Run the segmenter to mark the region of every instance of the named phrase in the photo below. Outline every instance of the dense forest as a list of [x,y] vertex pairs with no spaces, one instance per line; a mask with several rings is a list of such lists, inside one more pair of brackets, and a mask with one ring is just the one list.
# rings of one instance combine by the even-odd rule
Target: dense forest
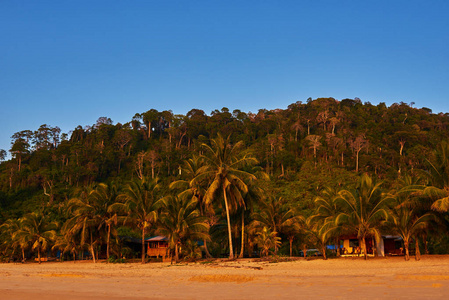
[[[109,117],[100,117],[95,124],[77,127],[68,133],[62,133],[59,128],[44,124],[36,130],[24,130],[13,135],[10,149],[0,150],[0,254],[3,259],[21,258],[30,253],[40,257],[42,252],[59,250],[76,259],[82,250],[89,251],[94,260],[102,255],[120,257],[141,255],[144,261],[145,248],[139,253],[130,253],[120,237],[129,236],[141,239],[159,234],[167,236],[176,259],[211,256],[298,255],[301,249],[317,248],[326,256],[326,245],[334,244],[341,234],[355,233],[362,245],[368,236],[378,237],[382,234],[396,234],[402,237],[407,259],[409,246],[417,253],[448,253],[449,199],[449,114],[434,114],[429,108],[415,108],[412,104],[396,103],[388,107],[384,102],[376,105],[356,99],[321,98],[313,100],[309,98],[305,103],[296,102],[283,109],[270,110],[262,109],[255,113],[227,109],[215,110],[208,115],[202,110],[192,109],[185,116],[152,109],[135,115],[127,124],[115,124]],[[12,158],[5,161],[8,150]]]

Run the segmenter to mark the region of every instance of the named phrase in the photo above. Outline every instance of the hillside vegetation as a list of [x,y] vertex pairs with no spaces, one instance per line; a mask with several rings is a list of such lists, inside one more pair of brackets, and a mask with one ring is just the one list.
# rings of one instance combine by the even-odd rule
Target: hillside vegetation
[[[135,115],[127,124],[115,123],[107,117],[100,117],[96,124],[76,127],[70,133],[61,133],[59,128],[44,124],[37,129],[18,132],[13,135],[10,149],[0,150],[0,158],[5,159],[8,150],[13,158],[0,164],[0,214],[2,253],[4,257],[25,255],[25,250],[35,253],[58,249],[74,255],[83,249],[89,250],[94,258],[103,251],[119,256],[123,254],[120,236],[127,235],[141,238],[162,233],[169,237],[174,256],[195,258],[204,253],[209,256],[240,256],[277,254],[298,254],[300,249],[319,248],[325,252],[325,245],[334,243],[340,234],[356,233],[362,243],[366,237],[384,234],[397,234],[403,236],[405,246],[432,253],[446,253],[449,245],[448,225],[449,161],[449,114],[434,114],[429,108],[418,108],[402,103],[392,105],[363,103],[358,99],[319,98],[291,104],[285,109],[268,110],[262,109],[255,113],[227,109],[215,110],[208,115],[202,110],[192,109],[185,116],[152,109]],[[194,241],[204,241],[201,250]]]

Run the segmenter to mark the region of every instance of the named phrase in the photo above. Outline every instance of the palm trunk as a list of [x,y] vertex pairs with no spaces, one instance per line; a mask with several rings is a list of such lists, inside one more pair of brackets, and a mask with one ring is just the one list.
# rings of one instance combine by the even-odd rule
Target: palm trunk
[[307,256],[307,248],[303,248],[303,253],[305,259]]
[[144,264],[145,264],[145,227],[143,227],[142,230],[142,257],[141,257],[142,259],[141,263]]
[[239,256],[239,258],[243,258],[244,256],[244,210],[242,210],[242,220],[241,218],[242,223],[241,240],[241,250]]
[[290,257],[292,257],[292,248],[293,238],[291,237],[289,238],[290,250]]
[[363,236],[362,241],[362,248],[361,246],[363,253],[364,251],[364,259],[367,260],[367,252],[366,241],[365,236]]
[[408,241],[404,241],[405,255],[405,260],[408,261],[409,259],[409,241],[407,240]]
[[417,237],[415,237],[415,260],[418,261],[420,260],[420,256],[419,241]]
[[90,233],[90,248],[93,261],[93,263],[97,263],[96,262],[95,252],[93,246],[92,231]]
[[323,259],[326,260],[327,260],[326,251],[326,245],[323,245],[321,250],[322,250]]
[[178,263],[179,259],[179,255],[178,244],[177,242],[175,245],[175,263]]
[[203,242],[204,244],[204,248],[206,255],[207,258],[212,258],[212,255],[209,253],[207,245],[207,242],[204,238]]
[[223,184],[223,192],[225,203],[226,212],[228,229],[229,248],[230,254],[229,253],[229,258],[232,259],[234,258],[233,252],[232,237],[230,220],[230,216],[227,198],[226,193],[225,187]]
[[108,224],[108,228],[107,241],[107,260],[109,263],[110,253],[110,238],[111,226],[112,225]]
[[24,264],[25,260],[25,257],[24,248],[22,247],[21,251],[22,249],[22,261]]
[[92,254],[93,263],[96,263],[96,260],[95,251],[92,244],[91,246],[90,244],[91,256]]
[[38,247],[38,263],[41,264],[41,260],[40,247]]

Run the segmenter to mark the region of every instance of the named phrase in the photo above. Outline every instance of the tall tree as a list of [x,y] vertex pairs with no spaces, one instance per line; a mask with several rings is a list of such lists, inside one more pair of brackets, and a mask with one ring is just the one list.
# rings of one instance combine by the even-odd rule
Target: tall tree
[[405,255],[405,260],[408,261],[409,259],[409,246],[411,242],[412,238],[414,238],[416,243],[416,259],[419,260],[419,255],[418,234],[427,228],[427,227],[434,216],[429,213],[422,215],[417,215],[415,211],[411,208],[403,206],[399,206],[391,210],[390,215],[389,223],[396,233],[402,237],[404,243]]
[[[209,178],[211,182],[205,194],[205,200],[208,202],[216,202],[222,195],[225,205],[225,209],[228,229],[229,249],[229,258],[234,259],[230,216],[231,204],[236,207],[243,202],[243,196],[247,193],[248,189],[247,183],[250,178],[256,180],[256,176],[242,169],[247,166],[256,164],[257,160],[252,156],[250,152],[244,150],[242,140],[233,145],[230,141],[230,135],[225,139],[219,134],[216,138],[211,140],[211,145],[201,144],[205,152],[203,156],[206,166],[201,176],[197,176],[195,180],[201,180],[205,177]],[[230,199],[234,203],[228,203]]]
[[56,238],[56,233],[57,225],[53,222],[49,222],[48,217],[41,213],[37,213],[33,212],[24,216],[22,220],[22,225],[17,235],[19,239],[25,240],[29,242],[32,246],[31,247],[32,250],[37,250],[38,254],[38,259],[39,265],[41,262],[41,253],[47,249],[52,241]]
[[89,196],[94,199],[92,200],[98,208],[97,212],[99,219],[98,229],[105,227],[107,228],[106,236],[107,254],[107,258],[109,261],[110,253],[110,243],[111,233],[116,234],[114,225],[116,225],[118,221],[118,217],[116,213],[113,208],[115,203],[117,203],[119,194],[117,184],[113,182],[107,184],[101,183],[91,192]]
[[432,158],[428,162],[429,166],[428,171],[428,176],[430,180],[431,186],[424,190],[424,194],[425,194],[435,201],[432,205],[432,209],[441,212],[445,212],[449,211],[449,143],[446,141],[444,141],[439,144],[437,148],[434,152]]
[[179,249],[187,239],[194,240],[198,239],[207,240],[209,237],[208,233],[209,227],[206,217],[202,216],[196,208],[197,204],[195,199],[190,199],[182,200],[181,198],[174,196],[169,196],[164,198],[162,203],[163,213],[160,217],[158,232],[168,237],[170,246],[175,249],[175,261],[179,262]]
[[[282,232],[290,226],[295,223],[296,220],[294,211],[283,198],[279,197],[273,197],[273,196],[259,203],[260,212],[254,213],[253,218],[256,223],[260,224],[262,228],[267,227],[275,235]],[[275,250],[276,254],[278,249],[276,245]]]
[[128,216],[124,221],[132,224],[141,231],[142,253],[142,264],[145,264],[145,236],[150,228],[156,223],[159,213],[160,199],[157,199],[156,191],[160,188],[157,178],[150,180],[144,179],[142,180],[135,180],[127,185],[120,197],[124,199],[125,201],[124,205],[117,204],[113,206],[113,210],[122,210],[126,209]]

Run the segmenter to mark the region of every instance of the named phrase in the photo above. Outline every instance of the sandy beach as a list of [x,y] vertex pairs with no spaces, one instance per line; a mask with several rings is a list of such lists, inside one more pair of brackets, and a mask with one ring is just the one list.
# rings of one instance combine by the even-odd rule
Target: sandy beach
[[327,298],[338,299],[378,299],[382,298],[399,299],[447,299],[449,295],[449,256],[423,256],[421,261],[411,260],[407,262],[401,257],[373,258],[366,261],[361,258],[341,258],[324,261],[320,259],[309,260],[299,259],[295,261],[272,263],[265,261],[247,259],[234,261],[225,261],[219,260],[173,265],[169,263],[151,263],[143,265],[138,263],[116,264],[81,262],[55,262],[16,264],[12,263],[0,264],[0,299],[109,299],[291,299]]

